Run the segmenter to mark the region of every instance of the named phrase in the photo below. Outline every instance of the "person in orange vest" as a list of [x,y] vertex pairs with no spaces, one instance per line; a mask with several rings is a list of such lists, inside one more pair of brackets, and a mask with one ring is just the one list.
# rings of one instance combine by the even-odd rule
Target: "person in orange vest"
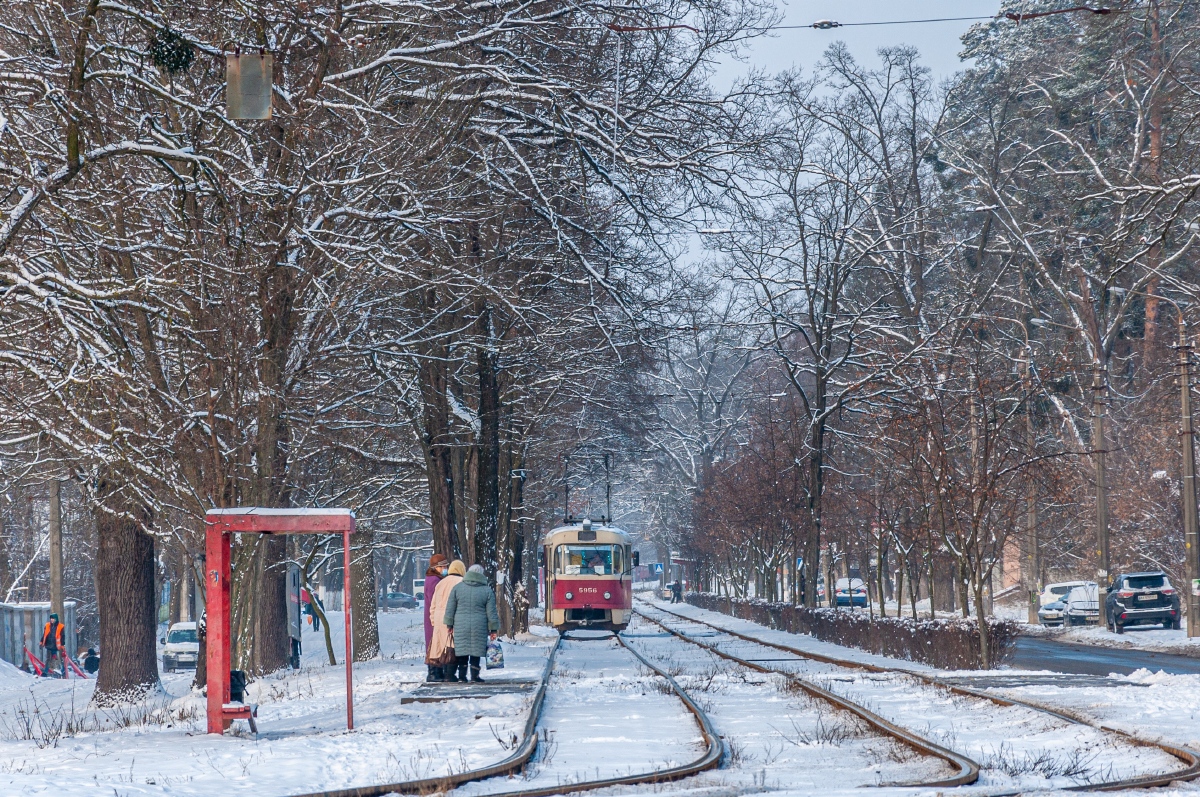
[[61,653],[63,646],[64,626],[60,623],[57,613],[51,613],[49,621],[45,624],[40,646],[45,650],[43,678],[51,673],[51,661],[57,657],[60,673],[64,666]]

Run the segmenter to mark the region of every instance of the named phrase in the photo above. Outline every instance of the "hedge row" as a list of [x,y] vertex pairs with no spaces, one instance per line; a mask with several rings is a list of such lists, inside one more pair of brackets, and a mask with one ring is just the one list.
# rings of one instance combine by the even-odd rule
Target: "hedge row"
[[[731,599],[711,593],[689,593],[685,599],[691,605],[749,620],[776,630],[809,635],[822,641],[858,648],[876,654],[918,662],[942,669],[981,669],[978,625],[975,620],[953,619],[873,618],[864,610],[802,607],[753,599]],[[992,618],[988,623],[992,666],[1004,660],[1012,651],[1019,629],[1019,623]]]

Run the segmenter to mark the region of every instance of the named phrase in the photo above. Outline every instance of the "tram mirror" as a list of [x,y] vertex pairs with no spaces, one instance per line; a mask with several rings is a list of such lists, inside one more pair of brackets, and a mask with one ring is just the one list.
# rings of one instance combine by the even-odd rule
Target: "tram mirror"
[[537,553],[537,563],[539,567],[545,567],[545,553],[544,549],[539,549]]
[[635,567],[640,565],[640,552],[636,550],[632,554],[632,562]]

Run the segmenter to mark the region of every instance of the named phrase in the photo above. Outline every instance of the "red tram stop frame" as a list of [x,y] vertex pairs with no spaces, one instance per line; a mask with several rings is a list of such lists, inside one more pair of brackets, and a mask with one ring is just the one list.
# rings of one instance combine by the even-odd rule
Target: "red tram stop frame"
[[347,729],[353,729],[351,584],[350,577],[350,535],[356,529],[354,513],[348,509],[277,509],[254,507],[208,510],[206,514],[206,609],[207,733],[223,734],[233,719],[250,719],[252,708],[248,705],[231,703],[230,665],[231,591],[231,534],[236,533],[271,534],[342,534],[344,550],[343,577],[343,605],[345,621]]

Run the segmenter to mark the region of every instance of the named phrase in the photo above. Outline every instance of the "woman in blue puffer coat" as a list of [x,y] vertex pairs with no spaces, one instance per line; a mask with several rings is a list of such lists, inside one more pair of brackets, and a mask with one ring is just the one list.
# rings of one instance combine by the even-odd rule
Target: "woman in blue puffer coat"
[[480,675],[481,659],[486,653],[488,639],[495,639],[499,628],[495,594],[488,585],[482,566],[475,564],[469,568],[462,582],[454,586],[450,594],[444,617],[444,624],[453,629],[454,647],[457,658],[457,676],[459,681],[466,681],[469,666],[471,682],[482,682]]

